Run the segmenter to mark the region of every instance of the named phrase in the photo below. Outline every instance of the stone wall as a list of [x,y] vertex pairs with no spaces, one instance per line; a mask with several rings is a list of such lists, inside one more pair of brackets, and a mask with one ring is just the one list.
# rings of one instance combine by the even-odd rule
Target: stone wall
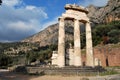
[[120,66],[120,48],[118,44],[118,47],[116,47],[113,45],[114,46],[110,45],[111,46],[108,45],[106,46],[98,47],[94,48],[94,58],[96,58],[100,60],[101,64],[101,66],[105,67],[108,66]]
[[[120,47],[113,47],[104,46],[100,47],[95,47],[94,50],[94,64],[97,64],[94,66],[100,65],[104,67],[109,66],[120,66]],[[82,65],[86,64],[86,54],[84,54],[86,53],[82,54]]]
[[98,58],[101,62],[101,65],[105,67],[106,66],[120,66],[120,48],[115,48],[105,47],[99,48],[101,47],[97,48],[94,48],[94,58]]

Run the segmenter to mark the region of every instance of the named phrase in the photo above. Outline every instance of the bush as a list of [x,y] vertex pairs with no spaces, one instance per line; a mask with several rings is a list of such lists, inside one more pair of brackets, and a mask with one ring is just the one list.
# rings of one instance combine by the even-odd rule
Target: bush
[[10,65],[11,65],[13,61],[12,58],[4,54],[0,54],[0,68],[6,68]]
[[115,21],[113,22],[112,22],[106,25],[102,24],[103,25],[98,25],[95,27],[94,28],[92,31],[93,39],[93,44],[94,46],[101,43],[102,41],[104,44],[111,43],[116,43],[120,42],[120,21]]

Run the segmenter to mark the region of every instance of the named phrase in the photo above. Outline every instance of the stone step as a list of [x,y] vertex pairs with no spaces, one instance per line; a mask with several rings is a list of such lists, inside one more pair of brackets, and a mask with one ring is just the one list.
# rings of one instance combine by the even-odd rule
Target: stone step
[[62,68],[54,67],[27,67],[28,73],[39,73],[44,72],[46,74],[86,74],[95,73],[96,75],[97,72],[101,72],[106,71],[101,67],[93,67],[95,68],[91,67],[86,67],[88,66],[84,67],[66,67]]

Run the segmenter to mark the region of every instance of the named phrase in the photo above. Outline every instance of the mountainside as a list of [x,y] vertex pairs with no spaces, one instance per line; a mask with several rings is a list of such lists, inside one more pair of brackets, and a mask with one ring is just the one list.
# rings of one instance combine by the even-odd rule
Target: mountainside
[[98,7],[91,5],[87,7],[89,11],[88,17],[90,18],[91,22],[98,24],[101,23],[106,23],[110,22],[114,20],[120,20],[120,0],[109,0],[106,6],[102,7]]
[[21,41],[24,42],[34,42],[32,43],[36,42],[40,42],[41,47],[42,46],[49,45],[51,43],[53,43],[57,41],[58,31],[58,24],[53,24],[55,25],[52,25],[48,27],[42,31],[41,31],[38,33],[23,40]]
[[[41,31],[38,33],[34,35],[23,40],[21,41],[24,42],[30,42],[34,43],[35,42],[39,42],[41,46],[44,46],[57,43],[58,39],[58,25],[59,27],[58,23],[51,25],[47,27],[47,28],[42,31]],[[73,28],[71,24],[70,23],[72,22],[70,21],[71,22],[68,21],[66,25],[68,25],[70,26],[66,26],[65,31],[66,29],[66,39],[69,40],[73,40]]]
[[[87,7],[89,11],[88,18],[89,16],[90,20],[93,24],[97,24],[106,23],[116,20],[120,20],[120,0],[109,0],[107,5],[103,7],[98,7],[91,5]],[[54,25],[49,26],[45,29],[42,31],[41,31],[38,33],[23,40],[21,41],[24,42],[40,42],[40,45],[43,46],[49,45],[52,44],[57,43],[58,39],[58,23],[56,24],[52,24]],[[65,27],[66,35],[66,40],[73,40],[73,29],[72,25],[73,27],[73,22],[71,21],[66,21]],[[82,30],[83,31],[84,31],[83,27]]]

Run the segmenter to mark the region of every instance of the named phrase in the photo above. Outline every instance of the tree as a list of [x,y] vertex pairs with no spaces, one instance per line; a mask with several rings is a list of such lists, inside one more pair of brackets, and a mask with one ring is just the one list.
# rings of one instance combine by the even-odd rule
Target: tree
[[2,0],[0,0],[0,6],[2,4]]
[[120,21],[115,21],[110,23],[106,24],[108,25],[101,24],[103,25],[98,25],[95,27],[94,28],[92,31],[93,40],[93,44],[94,46],[101,43],[101,42],[105,44],[112,43],[118,43],[120,40]]
[[118,29],[113,29],[115,30],[111,30],[108,34],[110,38],[109,42],[112,43],[116,43],[120,41],[120,30]]
[[11,65],[13,61],[12,62],[12,58],[4,54],[0,53],[0,68],[7,68],[7,66]]

